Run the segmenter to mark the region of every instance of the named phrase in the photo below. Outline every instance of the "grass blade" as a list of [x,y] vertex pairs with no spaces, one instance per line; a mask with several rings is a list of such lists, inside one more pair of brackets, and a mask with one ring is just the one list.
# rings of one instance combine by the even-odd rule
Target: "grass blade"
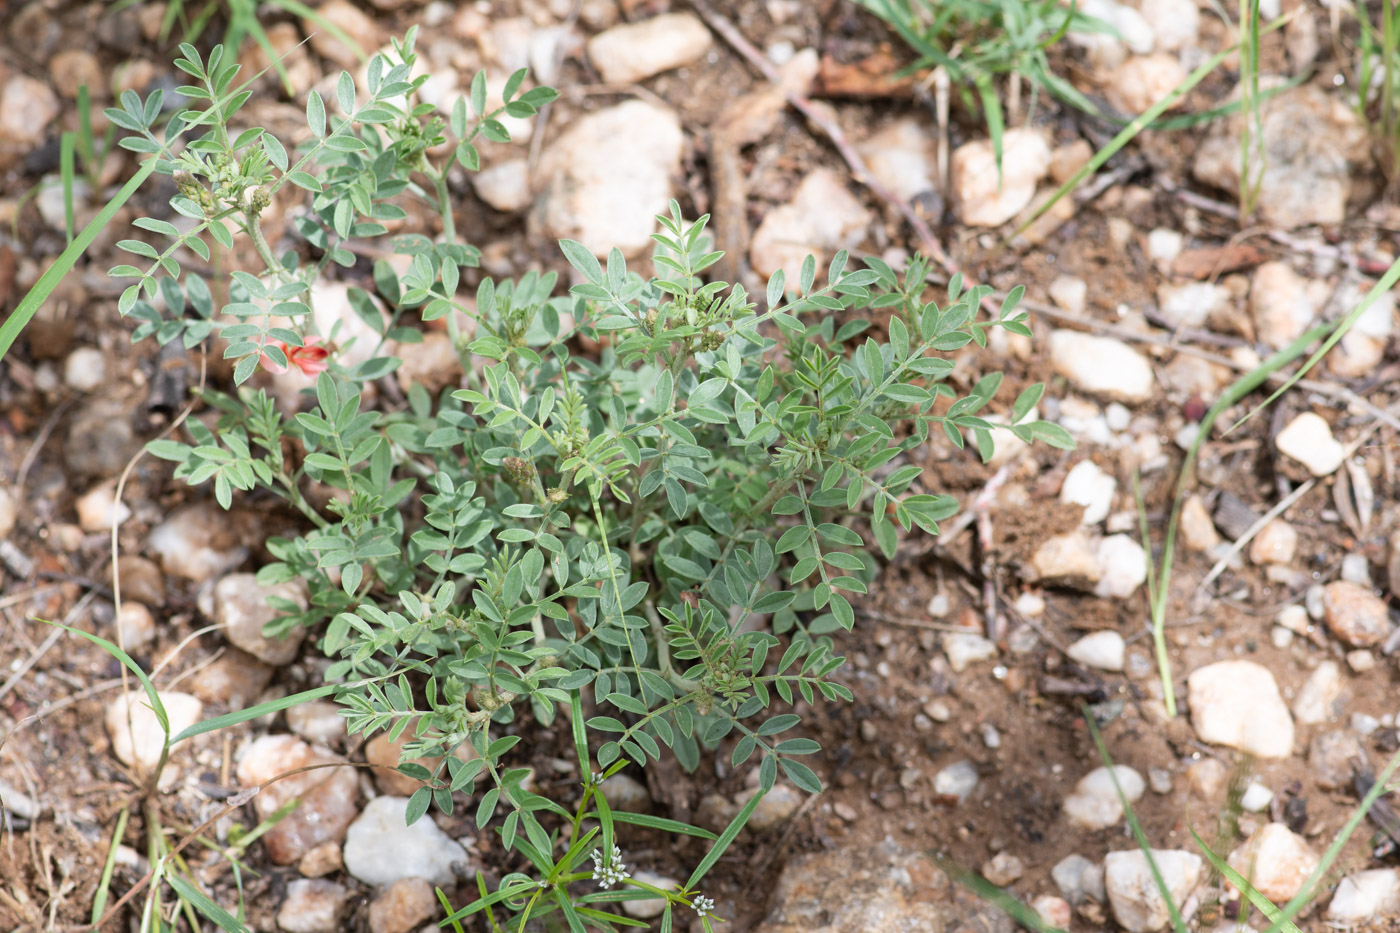
[[156,159],[148,159],[137,172],[85,228],[44,273],[9,316],[0,325],[0,359],[2,359],[37,310],[55,289],[117,212],[155,170]]
[[1223,412],[1263,385],[1273,374],[1302,355],[1310,344],[1324,335],[1334,325],[1326,324],[1310,330],[1264,360],[1261,364],[1232,383],[1201,419],[1196,436],[1187,451],[1178,475],[1173,504],[1164,541],[1160,568],[1155,573],[1155,586],[1150,595],[1150,617],[1164,691],[1164,700],[1169,716],[1176,716],[1176,701],[1166,651],[1164,631],[1176,537],[1181,513],[1192,478],[1192,472],[1201,448],[1207,439],[1215,422]]
[[65,630],[72,634],[78,635],[92,642],[122,663],[140,682],[148,698],[160,724],[166,735],[166,748],[170,746],[168,716],[155,686],[139,664],[117,645],[99,636],[62,623],[42,621]]
[[193,906],[197,912],[213,922],[227,933],[248,933],[247,927],[209,898],[206,894],[185,878],[176,872],[171,872],[167,878],[167,882],[181,898]]
[[1400,751],[1386,765],[1323,856],[1318,865],[1295,896],[1282,909],[1281,914],[1264,933],[1283,933],[1285,923],[1291,922],[1294,917],[1312,902],[1316,890],[1340,854],[1342,849],[1364,819],[1376,800],[1383,794],[1388,792],[1389,781],[1400,766]]
[[[1238,43],[1213,55],[1194,70],[1166,96],[1127,124],[1112,140],[1092,157],[1089,162],[1061,185],[1048,200],[1034,211],[1013,231],[1008,240],[1019,235],[1051,208],[1064,196],[1075,189],[1087,177],[1098,169],[1129,142],[1156,120],[1168,109],[1218,67],[1227,58],[1238,50]],[[1281,18],[1260,31],[1261,36],[1286,23],[1286,18]]]
[[746,824],[756,808],[766,794],[763,790],[752,797],[730,823],[691,875],[684,887],[688,890],[694,888],[720,858],[723,853]]
[[[1228,881],[1241,891],[1254,907],[1259,910],[1272,922],[1279,922],[1283,912],[1210,848],[1193,828],[1190,831],[1198,846],[1212,866]],[[1302,933],[1291,921],[1284,919],[1280,928],[1281,933]]]
[[186,739],[254,719],[266,714],[278,712],[308,701],[331,695],[339,690],[353,688],[356,684],[328,684],[316,688],[201,721],[187,728],[172,738],[169,743],[172,747]]
[[1046,923],[1039,913],[985,878],[964,868],[940,853],[930,853],[931,858],[952,879],[967,888],[980,899],[993,905],[1007,914],[1019,925],[1035,933],[1066,933],[1061,928]]
[[67,246],[72,244],[76,225],[74,208],[75,148],[75,133],[66,130],[60,137],[60,173],[63,187],[65,218],[65,236]]
[[90,923],[95,927],[100,923],[107,904],[119,846],[122,841],[129,818],[129,808],[123,807],[119,814],[116,826],[114,830],[101,877],[94,899],[90,915]]
[[1362,300],[1346,317],[1337,322],[1327,325],[1332,331],[1320,348],[1270,396],[1224,432],[1228,434],[1270,405],[1308,373],[1345,335],[1359,318],[1384,294],[1388,293],[1400,280],[1400,258],[1390,265],[1380,280],[1375,283]]
[[1187,925],[1172,897],[1171,893],[1152,854],[1151,845],[1118,781],[1114,765],[1098,728],[1089,710],[1086,706],[1081,708],[1083,716],[1088,726],[1102,761],[1107,769],[1135,840],[1144,856],[1159,892],[1167,907],[1173,929],[1180,933],[1188,933]]

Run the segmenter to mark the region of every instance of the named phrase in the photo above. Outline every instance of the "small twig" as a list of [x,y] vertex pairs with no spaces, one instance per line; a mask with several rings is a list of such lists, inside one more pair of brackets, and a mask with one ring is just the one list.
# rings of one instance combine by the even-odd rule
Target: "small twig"
[[[1237,554],[1272,520],[1280,515],[1318,483],[1317,477],[1306,481],[1257,520],[1238,538],[1198,584],[1192,598],[1194,599],[1227,568],[1229,562]],[[1351,457],[1380,426],[1379,422],[1373,422],[1354,440],[1344,448],[1344,460]]]
[[74,402],[78,396],[67,397],[57,406],[46,420],[25,454],[16,475],[14,497],[17,502],[23,501],[23,492],[28,474],[40,451],[47,441],[63,415]]
[[1316,485],[1317,479],[1309,479],[1284,498],[1249,527],[1229,548],[1219,559],[1204,578],[1197,584],[1196,593],[1197,595],[1227,569],[1229,562],[1271,521],[1277,517]]
[[[925,254],[945,268],[952,268],[953,264],[924,219],[905,201],[890,191],[872,176],[863,159],[850,143],[840,125],[805,96],[789,89],[786,94],[787,101],[825,135],[846,163],[854,179],[899,213],[914,231]],[[727,19],[710,7],[708,0],[690,0],[691,5],[701,17],[753,67],[775,86],[782,86],[781,76],[775,66]]]
[[[54,627],[38,648],[14,671],[10,677],[0,688],[0,698],[6,696],[27,674],[53,646],[65,632],[64,628]],[[95,590],[89,590],[69,611],[64,621],[65,626],[72,624],[80,613],[93,601],[97,594]]]

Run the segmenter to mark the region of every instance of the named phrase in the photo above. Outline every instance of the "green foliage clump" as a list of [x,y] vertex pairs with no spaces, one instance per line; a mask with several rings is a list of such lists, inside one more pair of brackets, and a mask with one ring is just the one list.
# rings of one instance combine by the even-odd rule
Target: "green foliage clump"
[[[708,930],[713,905],[696,887],[758,804],[754,796],[679,891],[662,891],[629,878],[618,840],[627,824],[715,838],[672,820],[611,812],[597,787],[607,775],[672,754],[689,770],[726,741],[734,767],[757,756],[763,792],[782,775],[812,793],[821,783],[804,759],[819,750],[782,703],[850,700],[832,634],[855,624],[854,603],[878,572],[864,533],[890,558],[903,530],[931,532],[959,507],[951,497],[911,491],[922,470],[906,457],[935,431],[990,456],[992,426],[980,416],[1002,381],[989,374],[964,395],[949,386],[953,355],[997,327],[1029,335],[1017,289],[991,320],[979,311],[989,289],[953,283],[941,301],[929,301],[921,259],[901,274],[873,257],[857,270],[838,253],[820,285],[810,257],[795,283],[775,274],[760,301],[738,286],[703,279],[720,255],[674,202],[655,237],[655,276],[639,276],[614,249],[604,264],[572,240],[560,246],[582,281],[561,295],[554,272],[498,282],[482,276],[473,302],[459,297],[464,271],[478,266],[478,250],[456,240],[445,180],[451,161],[476,169],[475,138],[508,139],[499,114],[528,118],[555,93],[510,79],[503,108],[488,112],[483,75],[447,114],[415,101],[414,34],[369,62],[366,88],[341,73],[334,117],[313,91],[306,107],[311,140],[295,153],[264,128],[229,129],[248,92],[233,85],[238,66],[218,47],[205,60],[187,44],[177,65],[199,83],[179,89],[194,102],[157,129],[161,100],[127,94],[109,114],[176,184],[171,218],[135,221],[162,244],[127,239],[120,246],[148,263],[111,270],[134,279],[119,308],[141,322],[134,337],[196,345],[218,335],[234,368],[235,393],[207,392],[220,417],[212,427],[191,419],[187,438],[150,444],[191,485],[209,484],[226,508],[236,492],[279,495],[308,518],[306,534],[267,542],[277,561],[260,569],[261,583],[305,579],[311,604],[276,621],[271,629],[314,628],[353,734],[410,735],[403,757],[438,761],[399,769],[428,783],[408,803],[411,821],[476,789],[475,820],[529,865],[455,915],[502,906],[520,922],[556,910],[568,925],[627,922],[594,906],[629,897],[658,897],[699,914]],[[441,214],[445,242],[411,234],[389,238],[408,271],[377,261],[372,279],[387,316],[358,288],[350,301],[379,339],[372,356],[353,366],[341,361],[329,335],[312,333],[311,285],[334,265],[351,266],[350,240],[381,237],[415,197]],[[367,408],[365,387],[394,372],[422,335],[415,322],[445,318],[467,386],[433,396],[415,383],[399,408]],[[568,721],[584,783],[576,800],[553,800],[532,790],[512,748],[561,716]],[[246,380],[266,366],[302,368],[315,405],[290,417]],[[300,248],[274,257],[261,226],[270,199],[288,184],[305,190],[305,209],[293,215]],[[236,273],[213,287],[179,267],[184,251],[208,261],[212,247],[257,255],[261,274]],[[1070,445],[1062,428],[1024,420],[1043,392],[1037,384],[1015,400],[1009,430],[1022,439]],[[311,487],[335,491],[323,508],[312,504]],[[584,356],[579,337],[602,349]]]

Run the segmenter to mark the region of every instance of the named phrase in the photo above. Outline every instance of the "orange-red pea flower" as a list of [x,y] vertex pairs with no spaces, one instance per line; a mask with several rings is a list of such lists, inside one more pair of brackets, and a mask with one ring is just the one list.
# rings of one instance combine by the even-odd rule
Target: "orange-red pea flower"
[[[305,375],[313,376],[328,369],[327,359],[331,349],[321,344],[321,337],[314,335],[305,337],[306,346],[292,348],[282,341],[272,341],[270,345],[279,348],[290,363],[298,367]],[[269,371],[278,374],[287,371],[287,367],[279,365],[264,353],[261,362],[262,366]]]

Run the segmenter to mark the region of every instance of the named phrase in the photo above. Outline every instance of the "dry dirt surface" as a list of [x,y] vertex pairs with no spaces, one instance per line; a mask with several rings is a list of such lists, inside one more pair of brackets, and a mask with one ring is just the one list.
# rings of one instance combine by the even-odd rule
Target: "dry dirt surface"
[[[973,226],[981,195],[966,175],[985,128],[956,102],[941,128],[925,92],[892,76],[908,52],[874,20],[843,0],[735,0],[707,5],[774,66],[819,66],[802,88],[818,119],[778,105],[759,126],[735,130],[735,103],[770,86],[730,39],[715,31],[698,58],[655,76],[609,84],[585,42],[617,25],[695,9],[683,0],[511,0],[457,4],[380,0],[366,7],[375,42],[424,22],[420,49],[443,72],[546,64],[564,94],[524,145],[487,151],[485,163],[548,164],[551,144],[585,115],[633,99],[674,110],[686,137],[674,194],[689,217],[711,211],[735,272],[756,283],[783,259],[784,234],[764,225],[780,210],[827,255],[842,246],[897,262],[930,244],[908,221],[913,216],[970,280],[1025,288],[1036,340],[1003,337],[961,359],[954,379],[963,390],[989,369],[1007,373],[998,406],[1035,380],[1050,383],[1040,414],[1075,433],[1076,451],[1006,448],[991,465],[937,441],[919,452],[923,490],[955,494],[968,512],[936,539],[911,537],[859,610],[855,631],[836,635],[855,703],[797,711],[824,751],[812,763],[829,789],[815,799],[784,787],[760,828],[744,833],[706,884],[729,931],[1011,930],[1010,918],[953,884],[930,856],[979,872],[1074,931],[1159,928],[1104,891],[1104,865],[1134,846],[1111,784],[1087,777],[1102,765],[1087,722],[1099,728],[1152,847],[1198,853],[1192,829],[1224,855],[1275,824],[1288,828],[1287,846],[1267,856],[1276,875],[1315,863],[1398,745],[1392,596],[1400,585],[1395,438],[1396,322],[1391,294],[1306,382],[1230,433],[1224,431],[1265,396],[1257,392],[1221,415],[1193,472],[1168,595],[1165,646],[1178,713],[1170,717],[1150,634],[1146,568],[1157,563],[1185,453],[1205,412],[1236,378],[1311,324],[1346,313],[1395,258],[1400,217],[1347,96],[1354,33],[1311,0],[1276,3],[1293,21],[1264,39],[1264,72],[1303,80],[1271,102],[1266,187],[1255,215],[1242,225],[1220,152],[1239,152],[1229,119],[1140,136],[1025,234],[1010,238],[1025,202],[990,226]],[[110,538],[102,499],[142,443],[162,431],[200,378],[200,356],[131,345],[105,273],[134,210],[170,195],[154,183],[123,211],[0,364],[0,929],[65,930],[87,923],[120,812],[131,807],[110,890],[115,900],[143,878],[148,826],[134,774],[116,758],[103,720],[124,685],[108,654],[40,619],[115,638]],[[7,313],[64,245],[61,198],[53,199],[61,130],[76,128],[75,74],[145,91],[177,82],[155,2],[112,13],[105,3],[0,1],[0,313]],[[288,663],[267,664],[234,647],[209,623],[216,579],[266,563],[265,537],[297,528],[297,516],[247,500],[229,518],[195,521],[189,541],[208,550],[202,566],[155,546],[151,531],[207,501],[146,457],[128,475],[117,541],[125,597],[149,608],[149,619],[122,617],[136,658],[163,689],[193,694],[207,716],[316,685],[326,663],[309,638]],[[252,807],[228,807],[247,748],[264,735],[314,735],[357,765],[366,750],[303,718],[278,715],[193,741],[156,806],[173,839],[210,819],[220,841],[257,822]],[[413,892],[383,890],[345,873],[334,845],[322,865],[275,861],[262,841],[249,847],[241,883],[251,929],[299,929],[285,906],[321,868],[337,929],[430,930],[438,917],[402,908]],[[1133,49],[1056,47],[1053,66],[1095,100],[1117,107],[1149,54],[1191,68],[1232,40],[1206,4],[1184,38],[1169,3],[1125,0],[1157,34]],[[566,266],[546,232],[550,191],[491,192],[453,178],[459,230],[497,277]],[[1118,129],[1043,97],[1011,121],[1045,151],[1007,160],[1003,194],[1019,179],[1042,197]],[[752,778],[721,749],[693,777],[665,762],[646,771],[641,803],[663,815],[721,825]],[[1370,876],[1384,893],[1358,917],[1334,893],[1346,875],[1398,865],[1380,821],[1366,821],[1341,852],[1302,927],[1399,922],[1400,875]],[[1240,914],[1239,896],[1206,869],[1186,870],[1181,902],[1194,929],[1218,930]],[[546,790],[570,793],[568,731],[536,731],[519,756]],[[704,850],[656,834],[628,852],[636,867],[683,879]],[[515,866],[465,817],[439,823],[492,883]],[[1200,113],[1229,100],[1238,74],[1228,62],[1190,93],[1177,112]],[[228,862],[193,848],[185,853],[222,904],[237,902]],[[262,120],[295,122],[302,104],[265,82],[254,105]],[[307,88],[339,70],[314,44],[295,58]],[[349,785],[351,801],[391,790],[364,766]],[[264,5],[281,41],[301,42],[302,24]],[[104,192],[135,164],[117,154],[103,168]],[[952,156],[954,178],[940,186],[940,145]],[[461,905],[476,887],[464,880],[444,888]],[[212,362],[206,379],[226,389],[230,374]],[[848,153],[864,153],[871,174],[855,174]],[[1138,517],[1145,515],[1153,549],[1142,551]],[[1303,874],[1272,889],[1281,902]],[[366,282],[369,256],[347,275]],[[135,929],[129,912],[106,928]]]

